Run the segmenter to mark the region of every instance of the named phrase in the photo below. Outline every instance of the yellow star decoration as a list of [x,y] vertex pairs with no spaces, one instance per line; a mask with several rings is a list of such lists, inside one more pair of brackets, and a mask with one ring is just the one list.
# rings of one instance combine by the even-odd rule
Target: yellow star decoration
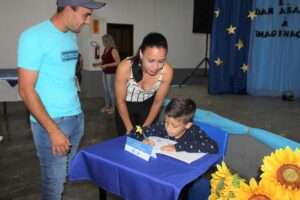
[[235,44],[235,45],[238,49],[239,52],[240,50],[240,49],[244,47],[243,41],[240,39],[239,39],[238,43]]
[[136,132],[142,134],[142,128],[138,125],[136,125]]
[[229,28],[227,28],[227,29],[229,36],[231,34],[235,34],[236,27],[233,27],[231,24]]
[[248,71],[249,70],[249,66],[245,64],[243,64],[243,66],[241,68],[244,73]]
[[216,17],[219,17],[220,13],[220,12],[219,8],[218,10],[214,11]]
[[256,15],[255,11],[249,11],[248,19],[249,18],[252,20],[256,17],[258,16]]
[[223,62],[218,56],[218,59],[213,62],[218,66],[218,67],[223,64]]

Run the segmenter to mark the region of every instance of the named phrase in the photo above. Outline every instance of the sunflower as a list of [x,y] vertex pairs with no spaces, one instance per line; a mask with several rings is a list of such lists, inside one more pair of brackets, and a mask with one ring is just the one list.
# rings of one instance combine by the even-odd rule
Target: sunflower
[[265,182],[259,182],[259,184],[257,184],[256,180],[253,178],[251,178],[249,182],[249,185],[243,182],[240,184],[240,188],[236,192],[237,199],[250,200],[281,200],[281,198],[276,198],[276,196],[274,194],[274,190]]
[[234,200],[236,199],[235,191],[239,188],[241,182],[245,181],[236,174],[232,175],[231,173],[224,162],[222,162],[222,165],[217,165],[217,169],[218,169],[213,175],[212,173],[211,186],[211,195],[209,196],[209,200],[223,199]]
[[230,176],[231,176],[231,172],[230,171],[227,167],[224,161],[223,160],[221,165],[217,165],[217,171],[215,173],[216,176],[221,177],[225,177],[223,178]]
[[272,153],[270,156],[266,156],[263,161],[263,165],[261,167],[263,173],[261,174],[262,182],[265,182],[275,188],[275,192],[280,196],[282,200],[300,200],[300,149],[293,151],[288,147],[284,149],[279,149]]
[[228,168],[227,167],[224,161],[223,161],[221,165],[217,165],[217,170],[213,175],[212,173],[211,185],[212,189],[214,189],[217,193],[224,189],[225,183],[225,182],[227,183],[229,179],[231,180],[232,175]]
[[211,194],[208,199],[209,200],[216,200],[220,199],[220,195],[219,197],[216,193],[211,193]]

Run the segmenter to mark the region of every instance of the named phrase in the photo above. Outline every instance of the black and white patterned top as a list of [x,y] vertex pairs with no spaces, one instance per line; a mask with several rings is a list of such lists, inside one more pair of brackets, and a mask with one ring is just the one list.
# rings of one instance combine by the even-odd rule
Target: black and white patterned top
[[138,84],[134,79],[132,71],[132,68],[130,78],[127,83],[127,92],[126,101],[129,102],[142,102],[152,97],[156,92],[160,86],[161,84],[164,71],[164,67],[161,71],[161,73],[158,79],[155,83],[151,90],[145,90],[138,86]]
[[[192,127],[186,130],[185,134],[183,134],[178,140],[174,137],[170,137],[166,131],[164,122],[160,122],[143,128],[143,132],[147,137],[150,136],[156,136],[169,139],[177,142],[175,145],[176,151],[196,152],[211,153],[218,153],[218,146],[216,142],[209,137],[208,137],[206,133],[197,126],[193,125],[192,126]],[[136,133],[135,129],[133,129],[129,134],[129,136],[138,140],[141,141],[144,139],[143,135],[139,133]]]

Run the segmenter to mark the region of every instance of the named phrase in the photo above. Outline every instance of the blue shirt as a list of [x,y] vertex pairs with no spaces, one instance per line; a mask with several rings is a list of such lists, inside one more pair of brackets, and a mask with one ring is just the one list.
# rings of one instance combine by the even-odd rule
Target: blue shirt
[[[75,83],[75,69],[78,56],[78,49],[76,35],[72,32],[62,32],[55,27],[50,20],[41,23],[28,29],[22,33],[19,39],[18,56],[18,67],[27,69],[29,70],[38,71],[38,76],[35,88],[46,110],[52,118],[59,117],[76,115],[82,112]],[[32,117],[31,120],[35,121]]]

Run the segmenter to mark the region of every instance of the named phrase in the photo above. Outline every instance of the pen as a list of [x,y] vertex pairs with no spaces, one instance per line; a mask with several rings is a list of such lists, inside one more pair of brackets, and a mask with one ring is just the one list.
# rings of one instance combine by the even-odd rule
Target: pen
[[142,132],[143,136],[146,140],[149,140],[147,136]]
[[136,132],[139,133],[143,135],[144,139],[148,140],[148,137],[143,133],[142,129],[138,124],[136,127]]

